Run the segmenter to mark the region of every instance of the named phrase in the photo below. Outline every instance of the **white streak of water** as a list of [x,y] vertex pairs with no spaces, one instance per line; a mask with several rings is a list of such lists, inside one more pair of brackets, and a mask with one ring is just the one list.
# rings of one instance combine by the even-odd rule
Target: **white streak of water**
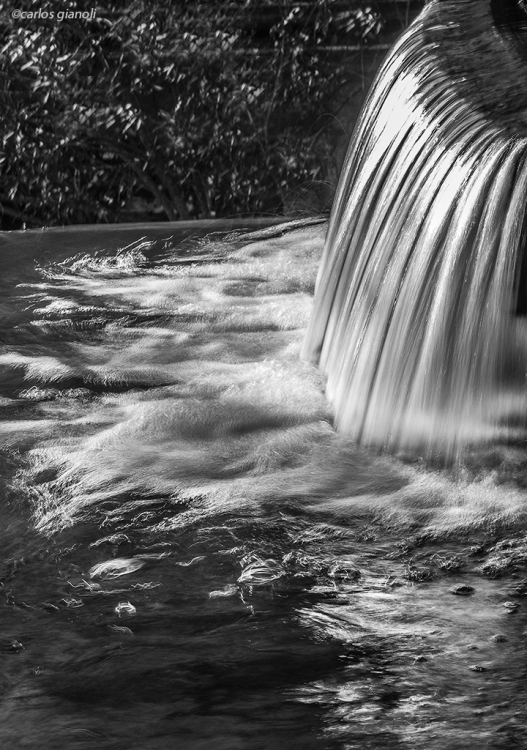
[[[459,70],[460,63],[449,59],[462,54],[471,30],[479,43],[496,36],[486,4],[469,1],[453,9],[453,3],[432,3],[391,52],[379,74],[352,139],[336,197],[317,284],[314,309],[304,347],[304,356],[319,363],[327,376],[327,394],[335,410],[337,428],[365,444],[459,458],[467,444],[502,436],[508,427],[502,400],[514,401],[516,411],[527,414],[525,336],[512,321],[522,253],[527,199],[527,131],[490,115]],[[482,29],[472,29],[475,12],[483,14]],[[450,23],[442,28],[443,15]]]

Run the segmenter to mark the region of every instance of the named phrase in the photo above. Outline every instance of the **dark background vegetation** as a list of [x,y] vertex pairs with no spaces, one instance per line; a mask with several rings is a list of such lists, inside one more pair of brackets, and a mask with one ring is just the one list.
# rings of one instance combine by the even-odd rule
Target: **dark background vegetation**
[[1,105],[0,144],[0,216],[3,229],[37,226],[139,220],[163,220],[319,212],[329,206],[345,146],[359,107],[375,70],[393,40],[422,8],[422,0],[216,0],[176,3],[171,0],[112,0],[91,19],[56,19],[58,11],[91,11],[94,0],[35,2],[20,0],[15,5],[22,10],[55,12],[55,18],[12,19],[12,6],[0,16],[0,89]]

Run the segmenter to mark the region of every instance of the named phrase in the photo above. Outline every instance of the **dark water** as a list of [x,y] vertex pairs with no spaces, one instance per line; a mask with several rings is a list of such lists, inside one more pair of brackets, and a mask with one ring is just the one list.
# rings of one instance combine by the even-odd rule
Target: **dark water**
[[[205,748],[504,748],[525,746],[525,537],[524,446],[495,442],[477,450],[456,473],[362,449],[334,431],[320,372],[299,358],[311,307],[314,283],[326,226],[317,223],[264,238],[220,235],[190,241],[169,226],[77,230],[2,234],[1,423],[2,496],[0,534],[0,743],[2,748],[200,749]],[[467,597],[450,593],[460,583],[475,588]]]

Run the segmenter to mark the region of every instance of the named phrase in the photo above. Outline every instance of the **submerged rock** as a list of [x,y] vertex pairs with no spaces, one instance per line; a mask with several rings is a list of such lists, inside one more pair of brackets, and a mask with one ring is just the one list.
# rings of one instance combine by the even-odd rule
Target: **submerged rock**
[[474,587],[464,584],[460,584],[449,589],[449,593],[459,596],[468,596],[472,595],[475,591]]

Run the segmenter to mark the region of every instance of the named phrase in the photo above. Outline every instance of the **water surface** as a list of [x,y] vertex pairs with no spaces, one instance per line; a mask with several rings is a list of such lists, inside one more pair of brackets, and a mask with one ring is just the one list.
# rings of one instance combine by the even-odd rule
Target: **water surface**
[[[1,605],[0,626],[0,737],[2,748],[200,749],[389,748],[507,748],[525,746],[525,539],[524,442],[490,442],[474,447],[463,466],[447,471],[413,456],[392,457],[362,448],[335,432],[320,372],[300,358],[326,226],[318,223],[267,235],[210,234],[211,226],[183,235],[172,225],[3,233],[0,373],[2,496],[0,535]],[[473,587],[466,596],[450,592],[458,585]]]

